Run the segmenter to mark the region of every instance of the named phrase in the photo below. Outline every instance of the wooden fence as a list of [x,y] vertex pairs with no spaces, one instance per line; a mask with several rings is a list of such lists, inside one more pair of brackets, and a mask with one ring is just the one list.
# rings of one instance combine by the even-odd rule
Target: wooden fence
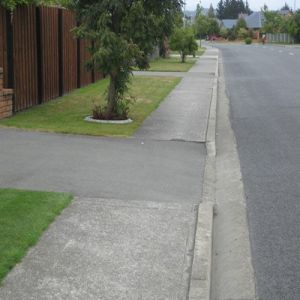
[[102,78],[102,74],[86,70],[85,63],[90,55],[87,49],[89,42],[82,40],[76,40],[71,31],[76,25],[76,20],[74,14],[68,10],[52,7],[45,7],[23,6],[17,8],[12,15],[3,8],[0,7],[0,65],[4,70],[4,87],[14,89],[14,111],[19,111],[48,101],[71,91],[79,87],[82,87]]

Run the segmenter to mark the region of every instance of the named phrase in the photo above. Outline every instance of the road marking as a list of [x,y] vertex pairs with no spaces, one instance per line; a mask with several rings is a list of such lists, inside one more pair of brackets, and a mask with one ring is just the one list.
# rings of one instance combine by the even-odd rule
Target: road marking
[[284,51],[280,50],[279,49],[279,53],[282,53]]
[[288,54],[292,56],[295,54],[291,52]]

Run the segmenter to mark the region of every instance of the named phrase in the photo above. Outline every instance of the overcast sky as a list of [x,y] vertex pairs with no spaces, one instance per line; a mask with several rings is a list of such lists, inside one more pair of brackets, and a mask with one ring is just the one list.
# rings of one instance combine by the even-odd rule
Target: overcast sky
[[[277,9],[281,8],[284,4],[285,2],[292,8],[294,8],[294,0],[248,0],[249,5],[252,10],[254,11],[258,11],[265,3],[269,8],[270,9]],[[197,3],[199,3],[199,0],[185,0],[186,2],[186,8],[189,10],[194,10],[196,7]],[[211,3],[212,3],[215,9],[219,0],[201,0],[201,3],[203,7],[207,8],[209,7]],[[300,6],[300,0],[296,0],[297,6],[296,4],[297,10]]]

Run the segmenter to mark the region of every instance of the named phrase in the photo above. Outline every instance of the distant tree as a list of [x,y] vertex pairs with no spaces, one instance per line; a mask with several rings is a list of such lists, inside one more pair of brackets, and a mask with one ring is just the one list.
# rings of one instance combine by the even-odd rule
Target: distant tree
[[215,35],[219,35],[220,31],[220,27],[218,22],[217,19],[209,18],[208,19],[208,35],[210,36]]
[[252,12],[249,6],[248,0],[246,0],[245,9],[245,13],[249,15],[252,13]]
[[237,22],[235,28],[237,32],[242,28],[245,29],[247,28],[247,24],[244,18],[242,17],[240,17]]
[[205,38],[208,34],[208,28],[209,26],[208,17],[204,15],[200,15],[195,19],[194,26],[194,30],[196,37],[200,39],[200,48],[201,46],[201,39]]
[[170,39],[170,46],[172,50],[177,51],[178,51],[181,57],[181,62],[184,63],[187,55],[194,55],[198,47],[192,28],[177,28],[172,35]]
[[300,10],[296,11],[292,17],[288,19],[288,30],[289,34],[295,38],[296,42],[300,42]]
[[216,16],[215,17],[215,12],[212,4],[211,3],[207,14],[207,16],[210,18],[215,18]]
[[269,11],[267,7],[264,7],[263,11],[265,19],[263,29],[264,32],[269,33],[277,33],[284,32],[286,28],[284,28],[286,24],[286,20],[285,17],[284,17],[277,12],[273,11]]
[[220,19],[237,19],[240,14],[249,14],[251,11],[249,7],[248,1],[246,1],[246,5],[243,0],[220,0],[217,6],[217,17]]
[[221,20],[224,19],[224,9],[225,9],[223,0],[221,0],[218,2],[217,9],[217,18]]
[[196,7],[196,12],[195,16],[196,18],[200,16],[203,12],[203,8],[199,2]]

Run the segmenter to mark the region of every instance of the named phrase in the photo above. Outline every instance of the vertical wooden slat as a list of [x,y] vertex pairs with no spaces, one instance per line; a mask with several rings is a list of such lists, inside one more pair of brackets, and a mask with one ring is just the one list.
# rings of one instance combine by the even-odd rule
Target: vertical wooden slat
[[63,93],[67,93],[76,88],[77,86],[77,42],[71,30],[76,26],[76,22],[75,15],[71,12],[63,9],[62,14],[62,37],[63,57],[62,61],[63,67]]
[[41,38],[42,74],[43,83],[42,96],[42,101],[45,102],[50,100],[59,96],[59,77],[58,66],[59,62],[58,55],[59,50],[58,39],[58,9],[49,7],[40,7],[41,23]]
[[38,77],[37,68],[37,48],[36,25],[36,11],[34,6],[23,6],[17,8],[14,13],[13,24],[13,40],[14,48],[13,52],[14,66],[14,81],[15,103],[16,112],[38,104],[38,98],[37,75]]
[[90,44],[91,43],[85,40],[80,40],[80,83],[80,87],[82,87],[92,83],[93,75],[91,71],[87,71],[86,67],[86,63],[90,58],[90,54],[88,48]]

